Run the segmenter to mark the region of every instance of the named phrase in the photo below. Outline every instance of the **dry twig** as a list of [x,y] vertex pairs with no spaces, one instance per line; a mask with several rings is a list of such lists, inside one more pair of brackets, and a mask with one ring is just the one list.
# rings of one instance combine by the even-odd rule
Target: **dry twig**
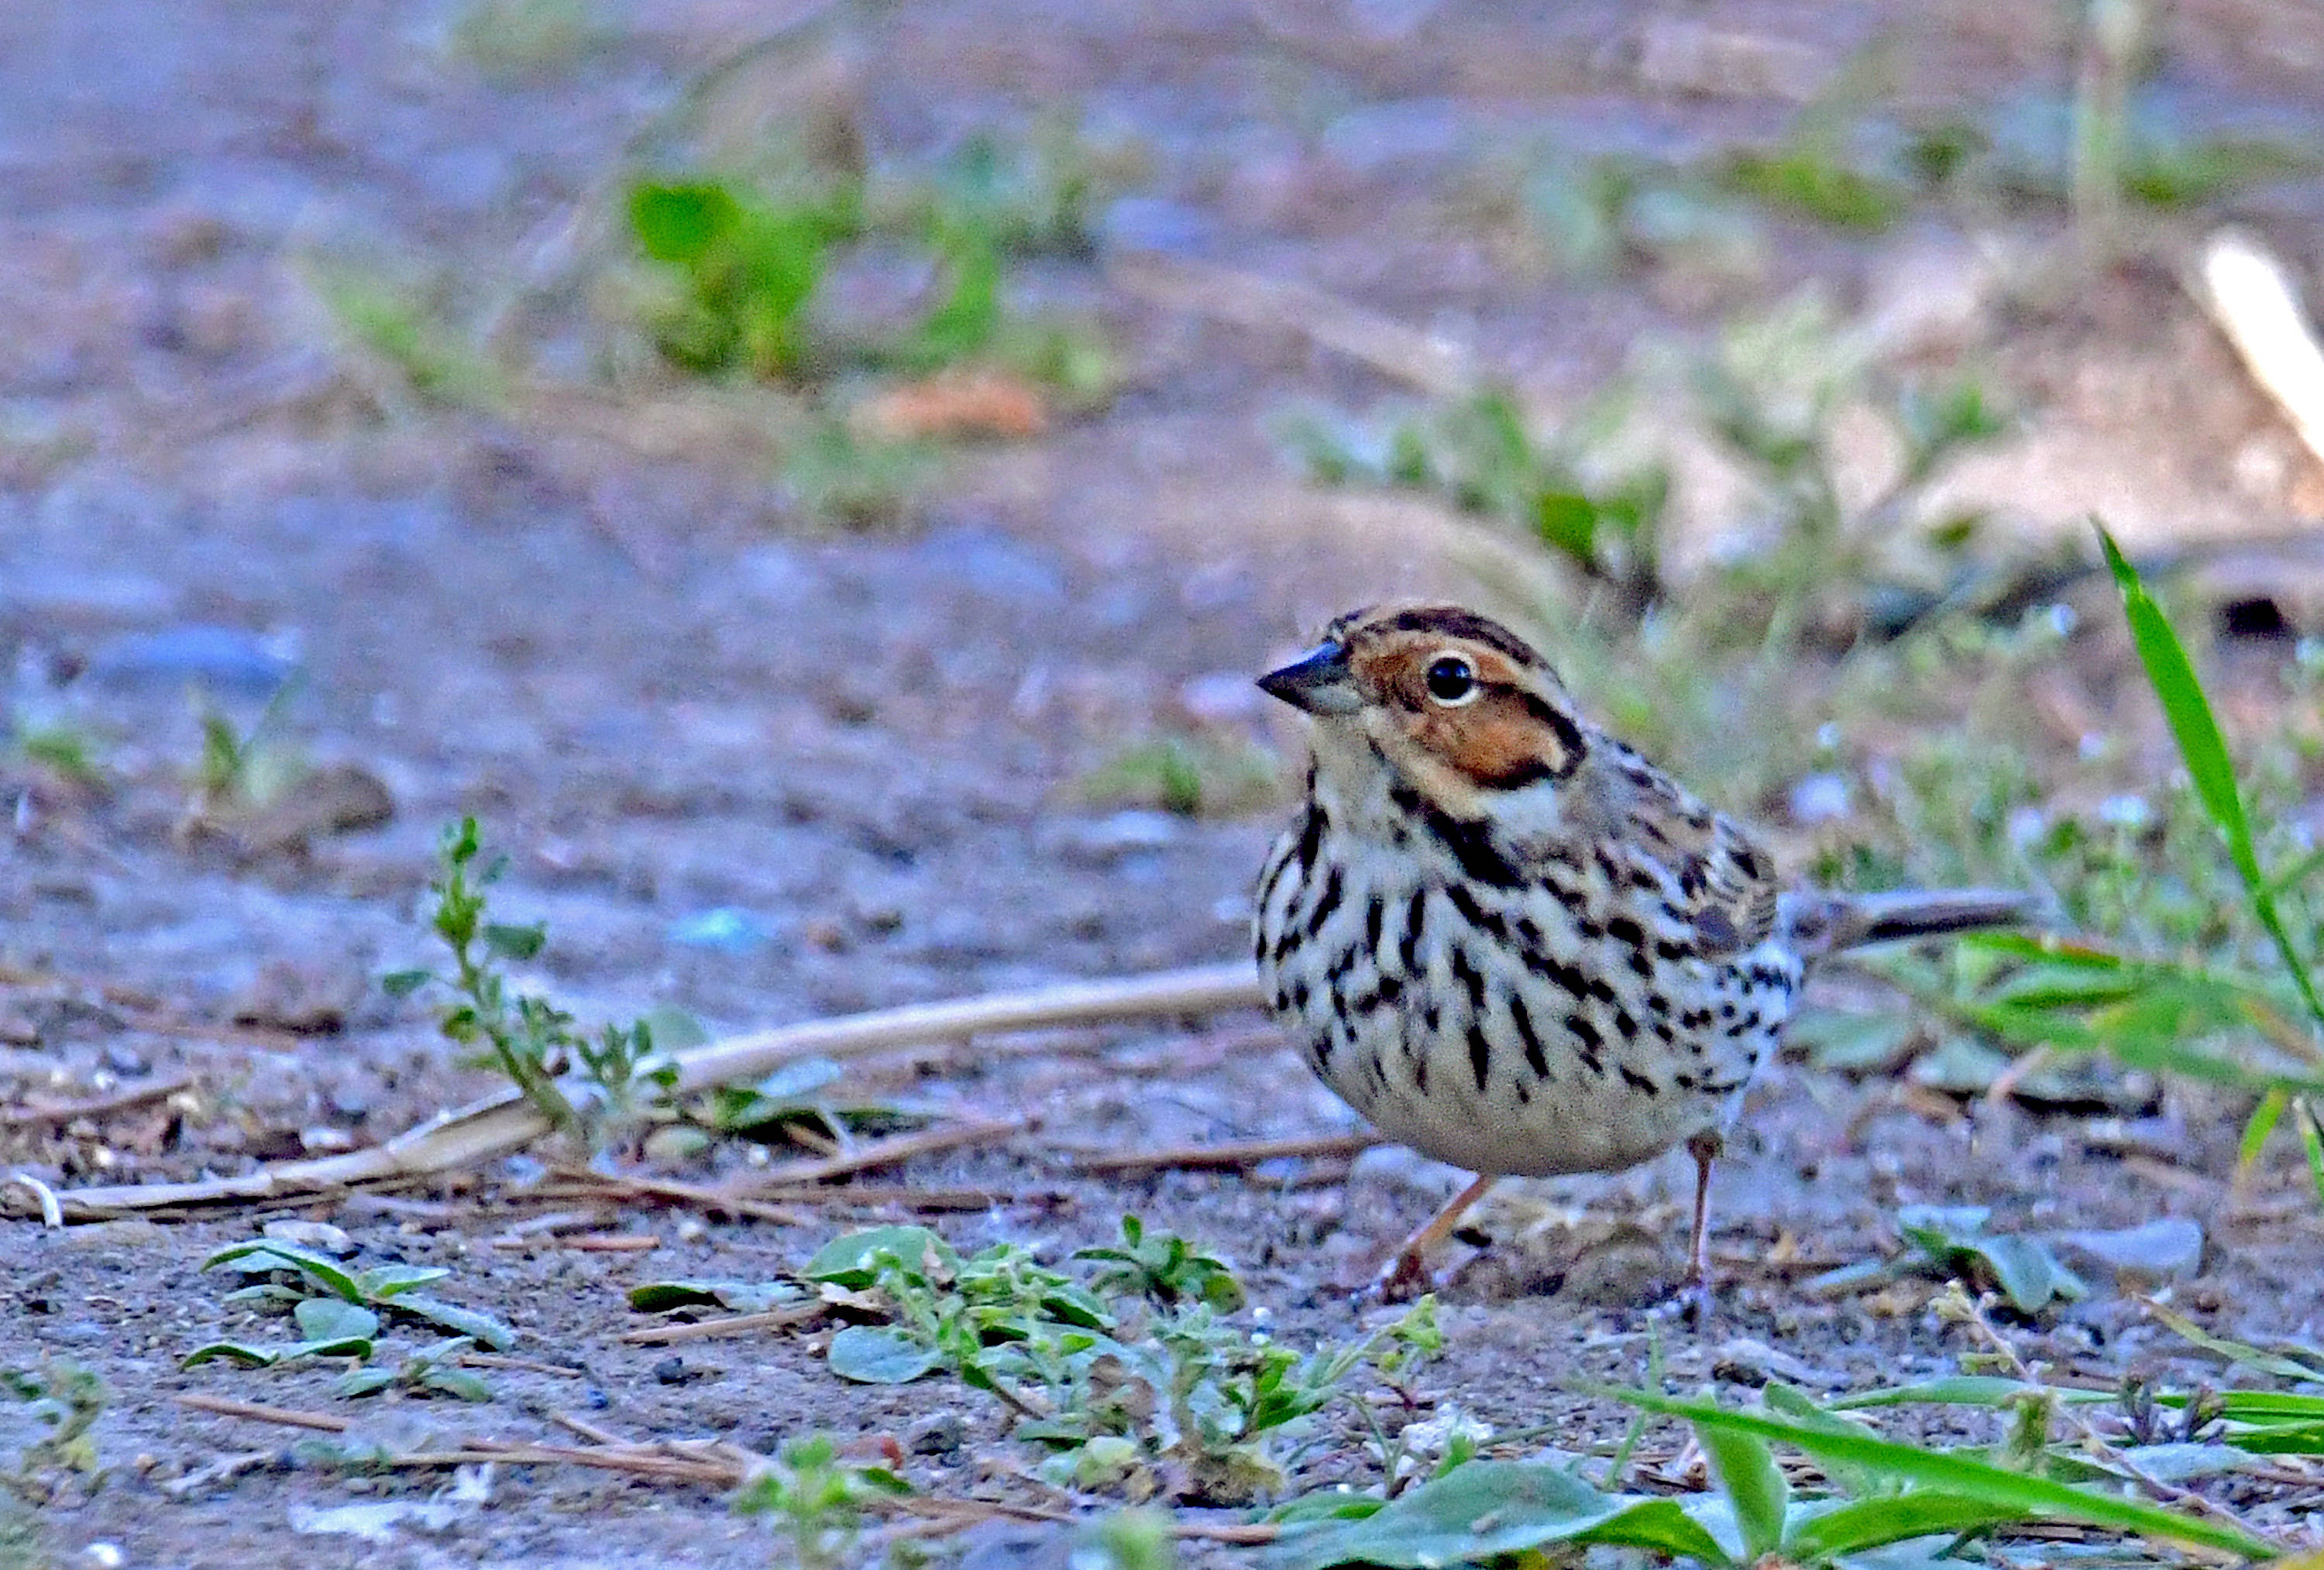
[[829,1306],[819,1301],[778,1309],[672,1325],[659,1326],[624,1333],[622,1341],[637,1345],[661,1345],[725,1337],[763,1329],[780,1328],[808,1322],[827,1313]]
[[1202,1169],[1232,1169],[1249,1167],[1275,1159],[1352,1156],[1382,1143],[1380,1136],[1367,1132],[1163,1148],[1151,1151],[1078,1155],[1074,1163],[1078,1170],[1092,1172],[1111,1172],[1167,1168]]
[[[712,1044],[680,1058],[676,1089],[680,1094],[758,1079],[788,1063],[809,1058],[850,1059],[945,1044],[982,1034],[1217,1013],[1257,1006],[1261,1000],[1256,975],[1249,965],[1232,964],[899,1008],[781,1027]],[[512,1088],[447,1114],[378,1146],[346,1154],[275,1164],[241,1177],[190,1182],[88,1188],[58,1196],[69,1219],[88,1219],[184,1206],[252,1200],[469,1169],[521,1148],[550,1131],[547,1119]]]

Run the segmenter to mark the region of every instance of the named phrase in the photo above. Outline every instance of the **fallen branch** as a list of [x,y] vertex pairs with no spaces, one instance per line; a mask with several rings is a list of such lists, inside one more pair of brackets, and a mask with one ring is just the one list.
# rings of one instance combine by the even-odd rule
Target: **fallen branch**
[[1290,331],[1434,396],[1455,399],[1475,395],[1486,383],[1471,355],[1445,340],[1335,298],[1308,285],[1161,253],[1136,253],[1117,261],[1108,271],[1111,281],[1152,303],[1259,330]]
[[2319,460],[2324,460],[2324,348],[2302,309],[2292,278],[2283,264],[2249,234],[2230,228],[2213,234],[2204,246],[2190,289],[2213,317],[2256,382],[2282,409],[2303,443]]
[[[678,1094],[756,1080],[788,1064],[807,1058],[848,1059],[948,1043],[983,1034],[1212,1014],[1258,1006],[1261,1000],[1255,972],[1249,965],[1232,964],[885,1010],[777,1028],[710,1044],[678,1059]],[[522,1148],[549,1132],[549,1122],[512,1088],[450,1112],[375,1147],[340,1155],[277,1163],[244,1176],[193,1182],[96,1187],[58,1193],[67,1217],[85,1220],[189,1205],[254,1200],[469,1169]],[[586,1087],[568,1079],[567,1094],[586,1097]]]
[[608,1174],[570,1167],[556,1173],[560,1182],[595,1194],[616,1198],[657,1198],[693,1207],[710,1214],[767,1221],[779,1225],[805,1226],[810,1218],[794,1208],[758,1198],[743,1198],[721,1188],[638,1174]]
[[331,1433],[344,1433],[353,1427],[352,1420],[327,1414],[304,1411],[194,1392],[182,1392],[173,1398],[178,1404],[197,1410],[277,1425]]
[[829,1312],[829,1305],[817,1301],[767,1311],[729,1316],[712,1319],[648,1327],[626,1333],[620,1338],[625,1343],[638,1345],[660,1345],[725,1337],[763,1329],[782,1328],[810,1321]]
[[[429,1469],[487,1463],[508,1464],[566,1464],[705,1485],[724,1492],[740,1487],[765,1464],[765,1458],[728,1442],[667,1442],[653,1446],[620,1442],[584,1419],[556,1412],[551,1419],[596,1442],[580,1446],[471,1437],[457,1441],[458,1448],[380,1456],[373,1464],[395,1468]],[[905,1496],[877,1500],[878,1506],[925,1520],[946,1523],[954,1529],[999,1518],[1065,1524],[1084,1519],[1068,1511],[992,1501]],[[281,1425],[343,1434],[354,1426],[346,1419],[196,1394],[180,1394],[177,1401],[192,1409]],[[1177,1520],[1171,1524],[1174,1537],[1238,1545],[1258,1545],[1275,1541],[1281,1529],[1272,1524]],[[234,1459],[244,1470],[272,1456],[270,1452]]]
[[164,1098],[190,1088],[190,1079],[174,1078],[124,1089],[109,1096],[67,1104],[30,1104],[0,1111],[0,1127],[14,1128],[70,1123],[82,1117],[98,1118]]
[[830,1156],[792,1161],[771,1167],[734,1186],[740,1191],[757,1192],[769,1186],[809,1184],[899,1162],[924,1154],[1003,1140],[1026,1131],[1030,1121],[1019,1117],[953,1124],[873,1141]]
[[1343,1134],[1165,1148],[1152,1151],[1082,1155],[1074,1161],[1077,1170],[1092,1172],[1111,1172],[1168,1168],[1194,1169],[1239,1169],[1277,1159],[1316,1157],[1351,1157],[1383,1142],[1379,1134],[1369,1133]]

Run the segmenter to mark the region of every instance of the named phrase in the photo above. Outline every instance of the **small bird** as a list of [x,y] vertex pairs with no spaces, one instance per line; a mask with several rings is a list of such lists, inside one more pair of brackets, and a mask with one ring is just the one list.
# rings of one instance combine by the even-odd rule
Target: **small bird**
[[1358,610],[1333,620],[1314,649],[1259,680],[1261,689],[1311,716],[1312,757],[1303,806],[1269,856],[1259,884],[1253,936],[1263,990],[1324,1083],[1390,1139],[1480,1176],[1400,1249],[1382,1282],[1393,1294],[1425,1281],[1423,1257],[1500,1176],[1620,1171],[1686,1143],[1698,1168],[1688,1278],[1693,1304],[1707,1289],[1706,1228],[1711,1167],[1757,1069],[1775,1045],[1811,964],[1825,954],[1863,944],[2018,923],[2029,913],[2024,896],[1993,890],[1846,895],[1786,885],[1753,834],[1582,717],[1543,656],[1501,623],[1454,604]]

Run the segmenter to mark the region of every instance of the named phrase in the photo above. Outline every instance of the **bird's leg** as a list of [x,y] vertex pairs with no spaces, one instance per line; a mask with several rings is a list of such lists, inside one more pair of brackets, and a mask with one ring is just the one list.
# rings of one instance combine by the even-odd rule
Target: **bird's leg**
[[1708,1247],[1709,1198],[1712,1163],[1724,1148],[1720,1134],[1714,1130],[1692,1135],[1686,1146],[1697,1167],[1692,1220],[1690,1235],[1688,1278],[1680,1299],[1681,1310],[1689,1320],[1699,1326],[1708,1315],[1711,1293]]
[[1499,1180],[1493,1174],[1480,1175],[1402,1244],[1378,1283],[1380,1293],[1390,1300],[1399,1300],[1425,1288],[1430,1283],[1424,1256],[1452,1234],[1463,1216]]

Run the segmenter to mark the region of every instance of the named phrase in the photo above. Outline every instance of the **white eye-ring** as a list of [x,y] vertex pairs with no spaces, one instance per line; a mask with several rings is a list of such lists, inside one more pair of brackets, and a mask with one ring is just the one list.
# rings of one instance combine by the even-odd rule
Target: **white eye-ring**
[[1482,688],[1469,660],[1457,653],[1446,650],[1434,657],[1425,669],[1425,682],[1431,697],[1443,706],[1460,706],[1474,702],[1481,693]]

